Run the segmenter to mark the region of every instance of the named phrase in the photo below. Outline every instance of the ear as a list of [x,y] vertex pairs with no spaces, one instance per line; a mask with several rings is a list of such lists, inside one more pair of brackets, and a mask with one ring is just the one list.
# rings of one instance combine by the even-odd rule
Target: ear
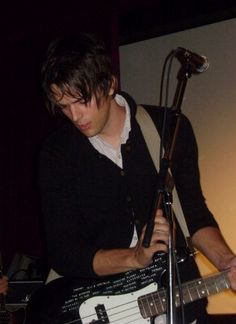
[[117,79],[114,75],[112,78],[112,79],[109,92],[109,95],[114,96],[116,94],[117,90],[117,86],[118,84]]

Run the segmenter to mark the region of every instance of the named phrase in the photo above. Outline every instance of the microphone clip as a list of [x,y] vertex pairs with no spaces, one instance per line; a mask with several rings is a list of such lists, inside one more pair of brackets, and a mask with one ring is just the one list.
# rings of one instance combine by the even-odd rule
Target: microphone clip
[[209,63],[207,58],[204,56],[199,55],[191,51],[181,47],[178,47],[178,48],[174,50],[174,54],[173,54],[179,61],[182,65],[188,65],[190,69],[191,73],[196,74],[202,73],[206,71],[209,67]]

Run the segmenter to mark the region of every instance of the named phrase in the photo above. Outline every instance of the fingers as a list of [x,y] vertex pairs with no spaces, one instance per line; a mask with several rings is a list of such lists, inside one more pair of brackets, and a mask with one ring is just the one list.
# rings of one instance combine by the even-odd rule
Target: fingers
[[[150,247],[152,247],[152,251],[156,252],[160,250],[161,251],[167,251],[167,245],[168,245],[170,229],[169,224],[167,220],[163,215],[163,211],[159,208],[156,213],[154,221],[154,225],[152,235],[150,242]],[[143,229],[143,235],[145,232],[146,228]]]
[[136,262],[139,266],[143,267],[147,266],[152,262],[154,254],[157,252],[167,252],[168,245],[169,241],[169,237],[170,229],[169,224],[167,220],[163,215],[163,213],[161,209],[157,209],[154,221],[154,225],[152,234],[149,247],[143,247],[142,242],[145,233],[146,227],[146,226],[143,228],[141,236],[135,248],[134,249],[134,257],[136,261]]
[[230,282],[230,287],[231,285],[232,290],[236,291],[236,256],[234,255],[233,254],[230,258],[230,261],[227,262],[224,267],[226,269],[230,269],[228,273],[228,277]]
[[170,230],[169,224],[167,220],[163,215],[163,214],[162,210],[158,209],[156,213],[153,232],[152,241],[153,244],[162,242],[166,244],[167,246],[169,238]]
[[236,267],[232,267],[228,275],[230,282],[231,287],[235,292],[236,290]]

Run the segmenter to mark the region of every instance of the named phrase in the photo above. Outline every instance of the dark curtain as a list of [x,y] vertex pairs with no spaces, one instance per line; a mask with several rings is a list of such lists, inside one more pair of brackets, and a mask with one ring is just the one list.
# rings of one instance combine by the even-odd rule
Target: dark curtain
[[115,72],[119,70],[117,25],[116,27],[116,16],[111,13],[111,8],[106,6],[104,10],[99,4],[92,11],[84,5],[84,10],[77,1],[74,7],[66,8],[57,6],[49,8],[38,7],[34,9],[35,3],[31,2],[31,7],[24,8],[22,3],[12,11],[9,3],[9,9],[2,23],[1,32],[1,98],[0,165],[0,248],[3,258],[3,264],[5,271],[16,253],[27,255],[42,259],[46,263],[45,243],[44,239],[40,206],[37,184],[37,163],[40,146],[45,137],[57,126],[57,122],[48,114],[43,103],[40,85],[40,68],[43,57],[49,42],[53,38],[67,34],[75,34],[82,31],[97,33],[106,42],[111,53]]

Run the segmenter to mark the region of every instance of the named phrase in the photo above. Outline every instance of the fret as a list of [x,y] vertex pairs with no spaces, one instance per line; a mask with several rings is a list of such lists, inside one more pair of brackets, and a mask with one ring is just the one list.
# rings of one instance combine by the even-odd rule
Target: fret
[[161,289],[160,293],[159,291],[159,296],[161,304],[161,311],[159,313],[161,314],[165,312],[166,308],[166,291],[163,289]]
[[[201,296],[199,289],[200,281],[199,279],[198,282],[194,281],[195,282],[190,282],[183,285],[183,290],[186,289],[188,290],[190,298],[189,302],[192,301],[194,301],[202,297]],[[184,296],[185,298],[185,295]]]
[[189,285],[188,284],[186,285],[187,289],[186,290],[187,294],[184,294],[183,292],[184,297],[183,295],[184,299],[183,297],[183,303],[184,301],[189,302],[193,301],[193,299]]
[[142,316],[145,318],[150,317],[164,313],[166,309],[166,296],[165,291],[166,290],[162,289],[160,291],[141,296],[138,299],[139,306],[141,310]]
[[158,304],[162,307],[161,308],[163,307],[162,303],[157,303],[156,300],[157,302],[156,298],[158,295],[158,299],[160,302],[160,298],[159,294],[155,294],[155,296],[153,293],[152,297],[153,301],[151,304],[153,310],[152,313],[158,314],[159,312],[159,310],[157,306]]
[[141,313],[144,318],[150,317],[149,314],[146,313],[147,306],[146,308],[145,304],[146,305],[148,301],[146,297],[145,299],[145,295],[139,298],[139,306]]
[[193,297],[192,289],[191,285],[187,284],[183,284],[182,287],[183,298],[183,302],[184,304],[190,302],[194,300]]
[[148,313],[151,314],[153,313],[153,296],[152,298],[153,294],[152,296],[151,294],[147,304],[148,308]]
[[203,298],[207,296],[207,292],[206,287],[204,283],[204,280],[201,279],[195,282],[197,293],[198,291],[199,298]]
[[207,297],[207,293],[205,283],[204,285],[204,280],[200,279],[201,280],[196,281],[196,288],[198,292],[199,298],[199,299]]
[[214,280],[210,279],[212,278],[208,278],[206,281],[207,291],[208,289],[208,295],[214,294],[219,292],[219,289],[216,282],[218,281]]
[[216,288],[215,289],[218,293],[220,291],[217,285],[217,283],[218,282],[214,281],[214,287],[212,287],[212,289]]
[[226,275],[227,272],[222,272],[222,273],[214,277],[206,277],[204,280],[205,284],[208,289],[208,294],[214,294],[219,292],[230,287],[229,282]]

